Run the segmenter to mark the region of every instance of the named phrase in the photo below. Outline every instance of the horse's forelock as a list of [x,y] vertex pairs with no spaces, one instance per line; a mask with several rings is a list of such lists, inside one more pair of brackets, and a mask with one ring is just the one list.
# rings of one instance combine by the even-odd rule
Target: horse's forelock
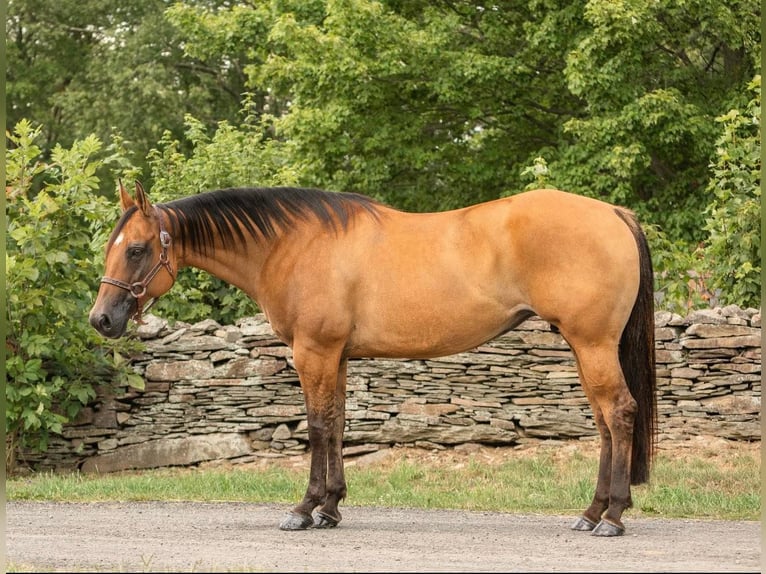
[[107,254],[113,245],[116,239],[123,230],[125,226],[132,216],[138,209],[135,205],[125,210],[122,215],[111,234],[105,250]]

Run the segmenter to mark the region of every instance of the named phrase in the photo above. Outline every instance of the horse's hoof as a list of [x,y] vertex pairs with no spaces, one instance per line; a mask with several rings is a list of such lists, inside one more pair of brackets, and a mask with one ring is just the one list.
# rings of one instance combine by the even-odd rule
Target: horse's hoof
[[284,517],[280,524],[279,529],[284,530],[292,531],[299,530],[305,530],[312,526],[314,522],[312,517],[291,512]]
[[341,519],[336,519],[324,513],[318,511],[314,521],[314,528],[320,528],[322,529],[333,528],[337,526],[340,520]]
[[592,531],[596,528],[596,524],[583,516],[580,517],[572,524],[571,529],[577,531]]
[[611,537],[614,536],[622,536],[625,531],[624,527],[615,524],[602,519],[596,527],[592,531],[592,535],[595,536]]

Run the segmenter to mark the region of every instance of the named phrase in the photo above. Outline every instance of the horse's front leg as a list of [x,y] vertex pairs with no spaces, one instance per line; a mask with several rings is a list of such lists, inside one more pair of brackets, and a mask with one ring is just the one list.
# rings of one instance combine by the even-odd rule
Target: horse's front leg
[[327,480],[325,501],[321,509],[317,511],[315,527],[320,528],[328,528],[336,526],[340,521],[342,517],[338,508],[339,502],[345,498],[347,493],[347,487],[345,479],[342,452],[342,442],[345,425],[345,402],[347,367],[348,360],[344,358],[340,363],[337,376],[337,382],[335,390],[335,401],[334,418],[328,443],[327,462]]
[[311,458],[309,482],[306,493],[301,501],[282,521],[279,527],[283,530],[304,530],[314,525],[313,512],[318,506],[323,505],[317,516],[317,527],[335,527],[341,518],[337,505],[347,492],[343,471],[342,452],[342,436],[345,420],[345,360],[340,361],[339,352],[310,350],[296,345],[294,349],[294,362],[300,378],[306,405]]

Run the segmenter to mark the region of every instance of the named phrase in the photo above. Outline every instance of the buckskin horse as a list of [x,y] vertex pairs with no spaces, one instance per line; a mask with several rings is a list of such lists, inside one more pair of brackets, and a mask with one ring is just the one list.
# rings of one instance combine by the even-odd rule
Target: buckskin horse
[[222,189],[154,205],[137,181],[133,198],[119,182],[122,215],[105,247],[105,273],[88,320],[104,337],[122,337],[130,318],[139,321],[145,304],[171,289],[179,269],[190,266],[202,269],[239,288],[258,303],[278,337],[291,347],[305,400],[311,456],[309,483],[304,497],[279,523],[282,530],[335,527],[342,519],[337,505],[347,494],[342,453],[348,359],[363,357],[430,359],[469,350],[508,331],[536,313],[562,335],[573,352],[581,385],[592,409],[600,438],[600,458],[594,498],[571,528],[601,536],[623,535],[622,511],[631,506],[631,486],[648,480],[656,433],[653,271],[646,237],[632,212],[605,202],[557,190],[535,190],[455,210],[433,213],[401,212],[362,195],[293,188]]

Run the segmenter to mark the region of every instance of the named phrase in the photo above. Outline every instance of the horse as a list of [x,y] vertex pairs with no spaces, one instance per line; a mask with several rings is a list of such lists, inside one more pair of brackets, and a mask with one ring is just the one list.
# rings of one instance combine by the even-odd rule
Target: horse
[[560,190],[540,189],[448,211],[425,213],[402,212],[364,195],[291,187],[221,189],[153,205],[138,181],[132,198],[120,181],[119,194],[122,214],[105,247],[104,274],[88,321],[107,338],[122,337],[131,318],[140,322],[144,306],[172,288],[179,268],[197,267],[239,288],[257,302],[278,337],[291,348],[305,401],[310,451],[310,474],[304,498],[279,521],[281,530],[336,527],[342,519],[338,506],[347,494],[342,452],[348,360],[363,357],[428,359],[470,350],[512,329],[535,314],[560,333],[573,352],[580,383],[589,402],[601,441],[598,471],[592,502],[570,527],[599,537],[624,535],[623,511],[632,505],[631,485],[647,482],[656,441],[656,393],[653,270],[646,237],[633,211],[598,200]]

